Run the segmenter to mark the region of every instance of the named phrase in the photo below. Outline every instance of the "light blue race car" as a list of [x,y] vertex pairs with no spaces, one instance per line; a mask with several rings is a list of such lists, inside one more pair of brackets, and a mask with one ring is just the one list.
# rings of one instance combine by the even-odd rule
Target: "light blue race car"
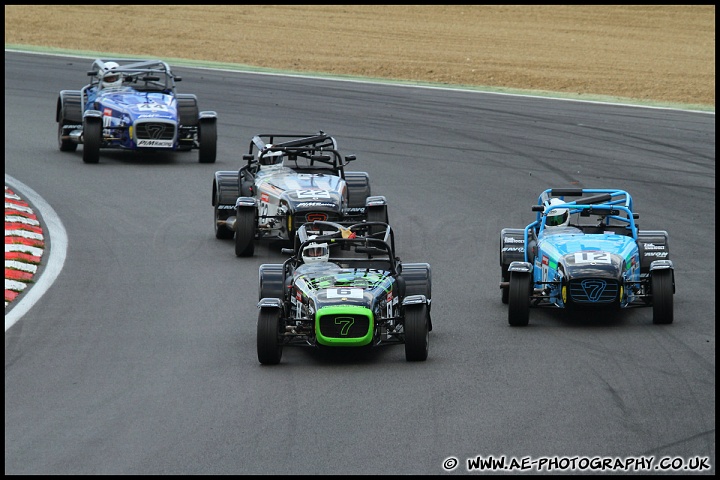
[[88,73],[92,81],[80,90],[62,90],[57,101],[56,118],[58,125],[58,146],[61,151],[74,152],[79,144],[83,144],[83,162],[88,163],[98,163],[101,147],[139,151],[184,151],[199,149],[199,163],[214,163],[216,156],[217,128],[217,114],[213,111],[199,111],[195,94],[176,94],[175,83],[182,78],[173,74],[168,64],[160,60],[96,59]]
[[637,225],[638,214],[633,211],[633,202],[630,194],[623,190],[601,189],[557,188],[543,191],[532,209],[536,214],[536,220],[523,229],[505,228],[501,230],[500,253],[502,302],[508,305],[508,321],[511,326],[526,326],[529,322],[529,307],[586,308],[621,309],[635,307],[653,307],[653,324],[669,324],[673,322],[674,269],[669,252],[668,232],[660,230],[639,231]]

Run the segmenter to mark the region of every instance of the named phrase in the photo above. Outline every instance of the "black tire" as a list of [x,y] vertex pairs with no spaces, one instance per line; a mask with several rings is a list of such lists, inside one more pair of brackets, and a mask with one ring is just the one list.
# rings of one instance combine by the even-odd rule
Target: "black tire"
[[349,172],[345,171],[345,176],[348,192],[348,207],[358,208],[361,207],[365,207],[366,198],[371,195],[371,188],[369,182],[369,175],[365,172]]
[[262,264],[259,269],[259,296],[258,300],[265,298],[276,298],[284,300],[284,281],[283,264]]
[[254,255],[255,231],[255,213],[253,208],[238,208],[236,212],[235,251],[236,256],[241,257],[247,257]]
[[217,141],[217,124],[214,119],[211,121],[200,121],[198,130],[199,152],[199,163],[215,163],[216,159]]
[[281,311],[277,308],[262,308],[259,312],[257,326],[257,355],[260,363],[266,365],[276,365],[280,363],[282,356],[282,345],[279,340]]
[[179,123],[187,127],[195,127],[199,122],[199,109],[196,95],[190,94],[178,93],[176,96]]
[[62,137],[67,133],[65,127],[68,125],[77,125],[82,122],[81,101],[82,97],[80,91],[66,91],[61,92],[57,101],[56,120],[58,123],[58,147],[60,151],[67,152],[73,152],[77,150],[78,143]]
[[75,142],[68,139],[62,139],[65,132],[65,127],[64,129],[65,123],[61,120],[58,124],[58,146],[60,151],[67,152],[76,152],[78,144]]
[[653,306],[653,324],[670,324],[674,321],[673,302],[672,270],[668,269],[661,270],[655,270],[651,272],[652,308]]
[[[506,287],[505,288],[501,288],[502,296],[502,303],[504,304],[508,304],[509,300],[509,289],[510,288]],[[502,271],[501,278],[502,282],[507,282],[509,281],[509,277],[508,266],[502,266]]]
[[296,255],[299,259],[300,255],[300,249],[301,243],[299,237],[296,232],[295,233],[291,235],[293,239],[293,244],[292,246],[295,257]]
[[100,150],[102,139],[102,127],[101,120],[97,118],[91,117],[85,119],[83,123],[83,159],[84,163],[95,164],[99,162]]
[[[382,205],[368,208],[367,215],[367,222],[382,222],[388,224],[389,222],[388,214],[387,205]],[[370,234],[382,233],[384,230],[380,227],[370,227]]]
[[531,284],[531,278],[529,273],[521,272],[510,272],[509,281],[509,285],[508,302],[509,306],[508,311],[508,321],[511,326],[526,326],[529,322],[529,300]]
[[405,338],[405,352],[407,361],[424,361],[428,358],[429,344],[429,318],[426,304],[418,304],[409,306],[405,308],[404,326]]
[[218,205],[215,205],[214,212],[214,224],[215,236],[217,239],[226,240],[232,239],[235,233],[227,227],[223,225],[218,225],[219,215]]
[[432,272],[429,264],[403,264],[401,277],[403,277],[405,284],[405,296],[418,295],[425,295],[426,299],[430,300],[432,297]]
[[383,205],[381,206],[377,206],[368,208],[367,218],[368,222],[378,222],[389,223],[387,205]]

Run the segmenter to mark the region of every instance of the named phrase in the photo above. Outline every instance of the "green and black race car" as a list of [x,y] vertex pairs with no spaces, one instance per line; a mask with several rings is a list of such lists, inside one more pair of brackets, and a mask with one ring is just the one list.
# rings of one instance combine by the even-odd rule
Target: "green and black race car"
[[293,248],[282,250],[292,256],[282,264],[262,264],[259,270],[259,315],[257,325],[257,356],[261,364],[279,364],[284,347],[295,346],[322,348],[350,347],[369,348],[386,345],[404,344],[407,361],[427,360],[429,345],[429,333],[432,329],[430,314],[431,300],[431,269],[428,263],[402,263],[395,253],[394,234],[390,226],[382,222],[364,222],[346,226],[335,222],[315,221],[302,225],[297,231]]

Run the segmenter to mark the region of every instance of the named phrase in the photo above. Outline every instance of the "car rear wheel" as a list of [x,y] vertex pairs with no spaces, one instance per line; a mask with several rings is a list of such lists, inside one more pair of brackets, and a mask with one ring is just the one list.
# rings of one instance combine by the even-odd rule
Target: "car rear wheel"
[[531,278],[529,273],[523,272],[510,272],[508,294],[508,321],[511,326],[526,326],[529,322],[529,299],[531,283]]
[[58,146],[60,151],[67,152],[73,152],[77,150],[78,143],[65,138],[63,138],[65,133],[65,123],[61,121],[58,124]]
[[282,346],[279,340],[281,311],[277,308],[262,308],[259,312],[257,326],[257,354],[259,362],[266,365],[274,365],[279,364],[282,357]]
[[83,125],[83,159],[84,163],[93,164],[98,163],[102,138],[102,126],[100,118],[90,117],[84,120]]
[[[509,300],[509,287],[501,287],[502,299],[502,304],[508,304]],[[509,274],[507,266],[502,266],[502,270],[501,279],[502,282],[509,282]]]
[[673,305],[673,298],[672,271],[669,269],[651,271],[652,306],[653,304],[653,324],[671,324],[674,318]]
[[368,207],[368,211],[367,218],[369,222],[378,222],[389,223],[387,205]]
[[273,298],[284,299],[284,275],[283,264],[262,264],[259,269],[259,300],[266,298]]
[[236,211],[235,254],[239,257],[246,257],[254,255],[255,228],[255,216],[254,209],[250,208],[238,208]]
[[63,91],[57,101],[57,112],[56,119],[58,123],[58,146],[60,151],[67,152],[73,152],[77,150],[78,143],[67,138],[66,126],[72,125],[74,130],[81,121],[82,116],[81,107],[82,96],[80,91]]
[[[367,222],[376,222],[389,223],[387,205],[368,207],[367,218]],[[385,230],[380,227],[371,227],[371,234],[381,233]]]
[[219,212],[218,207],[219,206],[215,205],[214,212],[214,223],[215,235],[217,239],[227,240],[233,238],[234,232],[227,227],[223,225],[218,225],[219,217]]
[[424,361],[428,358],[429,344],[429,323],[427,305],[423,304],[419,304],[409,306],[405,308],[404,330],[405,332],[405,352],[407,361]]
[[199,163],[214,163],[216,159],[217,133],[217,124],[214,118],[213,120],[200,120],[198,131],[199,139]]

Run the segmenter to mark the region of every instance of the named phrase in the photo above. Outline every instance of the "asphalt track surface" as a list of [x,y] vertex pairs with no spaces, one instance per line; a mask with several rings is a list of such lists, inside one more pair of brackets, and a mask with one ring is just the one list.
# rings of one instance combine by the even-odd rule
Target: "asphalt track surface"
[[[67,258],[53,285],[5,334],[5,474],[444,474],[444,460],[454,456],[460,463],[451,473],[467,473],[466,459],[478,457],[552,458],[707,457],[715,473],[715,114],[489,94],[183,68],[174,68],[185,77],[178,90],[198,95],[200,108],[219,112],[218,161],[199,165],[196,152],[149,156],[104,151],[98,165],[84,165],[80,153],[61,153],[56,147],[55,105],[59,90],[80,88],[91,60],[5,52],[5,172],[34,190],[54,209],[67,232]],[[214,171],[237,169],[253,133],[312,132],[322,129],[336,137],[342,152],[359,156],[353,168],[369,172],[373,193],[387,196],[401,259],[431,263],[433,274],[433,329],[427,362],[406,363],[402,346],[359,355],[286,349],[280,366],[260,366],[255,350],[259,264],[284,260],[277,247],[260,245],[252,258],[235,258],[232,243],[213,238],[211,188]],[[676,277],[675,320],[671,326],[652,325],[652,309],[634,309],[614,315],[568,315],[556,310],[531,310],[529,327],[511,328],[500,295],[499,234],[502,227],[523,227],[533,218],[530,209],[541,189],[564,186],[625,188],[633,195],[641,229],[663,229],[669,232]]]

